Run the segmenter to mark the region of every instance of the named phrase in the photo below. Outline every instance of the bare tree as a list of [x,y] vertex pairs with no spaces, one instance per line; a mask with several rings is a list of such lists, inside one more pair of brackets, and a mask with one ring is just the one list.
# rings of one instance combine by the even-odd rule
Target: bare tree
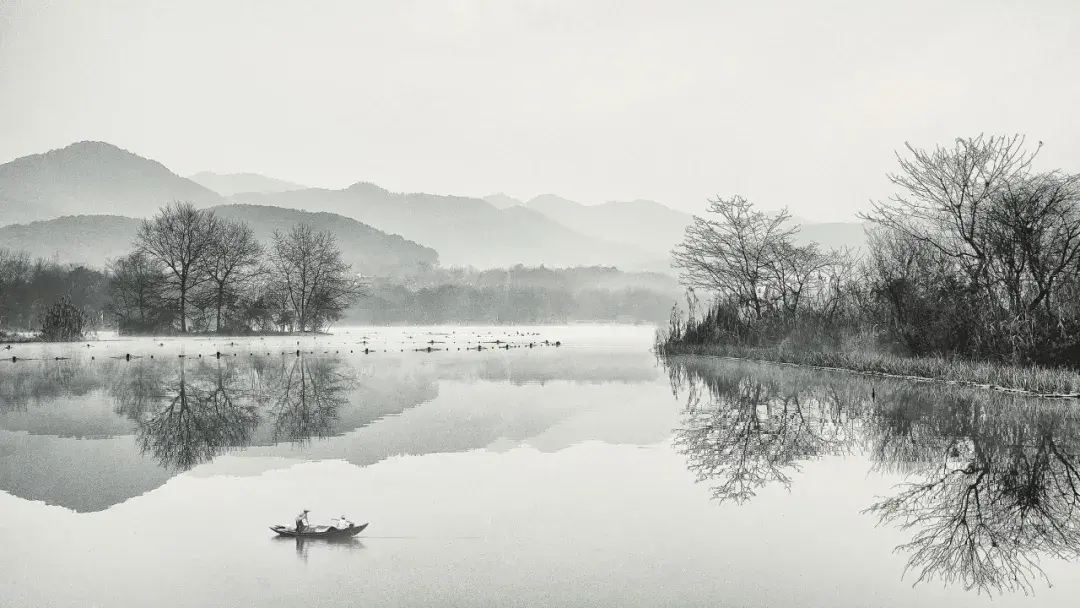
[[177,292],[181,332],[187,332],[187,303],[189,291],[209,279],[201,264],[213,248],[219,229],[220,222],[212,212],[197,209],[190,203],[174,202],[165,207],[151,220],[144,220],[139,229],[136,239],[137,249],[161,263],[166,269],[167,284]]
[[684,241],[673,251],[674,267],[682,269],[683,283],[690,287],[705,289],[723,297],[733,297],[748,306],[753,318],[760,319],[765,312],[768,289],[776,253],[788,246],[797,229],[783,226],[791,217],[785,209],[772,216],[755,210],[750,202],[740,196],[729,199],[718,198],[710,202],[709,212],[719,217],[714,220],[694,216],[693,223],[686,229]]
[[1024,151],[1022,136],[978,138],[957,139],[954,148],[928,152],[907,146],[913,158],[900,158],[901,173],[889,176],[902,192],[887,202],[875,203],[873,212],[862,217],[878,224],[877,246],[872,248],[875,290],[885,304],[886,326],[898,331],[914,354],[926,352],[962,352],[968,355],[1002,357],[1016,362],[1068,358],[1080,347],[1076,279],[1080,271],[1080,177],[1057,172],[1033,174],[1030,169],[1035,153]]
[[227,302],[237,299],[239,291],[262,273],[261,261],[264,249],[255,237],[250,225],[239,221],[222,221],[219,225],[208,251],[202,262],[202,266],[213,289],[213,299],[215,310],[215,330],[219,332],[223,329],[222,312]]
[[1035,175],[1004,185],[994,198],[988,217],[987,234],[991,279],[1005,290],[1005,302],[1013,314],[1033,311],[1042,304],[1047,313],[1053,314],[1053,291],[1061,279],[1076,272],[1080,258],[1080,176],[1055,173]]
[[361,293],[359,282],[350,275],[350,266],[343,262],[334,237],[329,231],[316,232],[310,224],[302,223],[287,233],[275,231],[270,256],[273,279],[283,292],[296,326],[301,331],[316,331],[326,323],[340,318],[346,308],[357,300]]
[[685,239],[673,252],[674,266],[683,270],[682,281],[689,289],[704,288],[717,298],[695,331],[683,336],[692,340],[732,340],[737,343],[759,343],[779,340],[811,323],[820,328],[841,318],[841,306],[847,297],[852,265],[849,252],[830,250],[824,253],[816,243],[800,245],[793,240],[800,228],[789,225],[790,216],[786,210],[771,214],[756,211],[746,199],[736,196],[729,200],[719,199],[711,202],[709,212],[716,215],[715,219],[694,218],[693,224],[687,228]]
[[938,146],[931,152],[915,148],[909,143],[905,145],[912,158],[897,156],[902,172],[890,175],[889,179],[902,191],[886,202],[873,202],[873,212],[860,217],[906,235],[952,258],[961,265],[970,280],[978,284],[984,283],[988,261],[987,222],[995,194],[1008,184],[1020,181],[1027,173],[1036,154],[1025,151],[1023,136],[1002,137],[981,135],[974,138],[957,138],[952,150]]
[[110,294],[112,298],[112,311],[116,316],[122,332],[126,326],[135,325],[142,329],[155,326],[163,306],[164,289],[165,285],[164,268],[160,261],[141,251],[135,251],[127,255],[111,262],[109,266],[110,280]]

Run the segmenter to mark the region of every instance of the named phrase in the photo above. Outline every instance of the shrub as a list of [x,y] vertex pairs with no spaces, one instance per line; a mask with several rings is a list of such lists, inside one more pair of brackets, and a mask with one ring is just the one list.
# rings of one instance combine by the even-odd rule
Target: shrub
[[47,309],[41,314],[40,321],[42,329],[41,336],[42,340],[53,342],[81,340],[84,336],[88,320],[87,315],[73,304],[69,298],[63,297]]

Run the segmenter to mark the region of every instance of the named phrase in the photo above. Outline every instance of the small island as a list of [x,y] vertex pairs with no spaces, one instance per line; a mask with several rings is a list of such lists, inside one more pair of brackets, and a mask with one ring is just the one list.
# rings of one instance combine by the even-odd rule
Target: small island
[[[794,243],[798,229],[786,210],[765,214],[741,196],[711,201],[710,218],[696,217],[673,256],[688,292],[686,309],[673,310],[668,328],[657,335],[657,351],[664,355],[695,354],[743,358],[969,384],[1055,396],[1080,396],[1080,180],[1079,176],[1058,171],[1036,172],[1032,166],[1042,142],[1032,151],[1021,136],[957,139],[952,146],[925,150],[908,146],[897,173],[888,176],[899,192],[860,217],[867,223],[868,245],[862,252]],[[705,292],[712,300],[703,308],[695,294]]]

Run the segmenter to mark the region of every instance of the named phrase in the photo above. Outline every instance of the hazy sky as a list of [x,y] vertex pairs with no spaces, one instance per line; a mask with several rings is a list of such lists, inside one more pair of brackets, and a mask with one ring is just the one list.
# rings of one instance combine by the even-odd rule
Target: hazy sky
[[849,219],[870,199],[892,191],[884,175],[895,167],[894,151],[908,141],[924,147],[979,133],[1020,132],[1045,143],[1040,165],[1080,171],[1080,8],[1074,0],[1032,2],[909,0],[892,1],[488,0],[373,0],[295,1],[0,0],[0,162],[85,140],[102,140],[155,159],[183,175],[206,169],[222,172],[251,171],[312,185],[337,187],[368,180],[391,190],[480,196],[501,190],[522,199],[550,191],[585,203],[647,197],[690,212],[704,208],[707,197],[740,193],[768,209],[788,205],[796,215],[822,220]]

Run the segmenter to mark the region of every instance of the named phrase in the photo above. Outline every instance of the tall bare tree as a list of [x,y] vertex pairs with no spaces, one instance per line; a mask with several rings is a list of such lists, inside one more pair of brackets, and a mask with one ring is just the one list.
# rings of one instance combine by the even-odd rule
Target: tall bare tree
[[981,135],[973,138],[957,138],[951,150],[938,145],[933,151],[917,149],[909,143],[905,145],[912,158],[906,158],[897,153],[901,172],[887,176],[901,191],[887,202],[873,202],[873,212],[861,216],[879,225],[903,234],[952,258],[976,286],[985,286],[989,261],[987,221],[996,194],[1009,184],[1018,183],[1026,176],[1037,153],[1028,152],[1024,147],[1025,138],[1019,135],[1005,137]]
[[301,223],[285,234],[275,230],[273,238],[273,246],[269,256],[273,279],[284,293],[296,327],[301,331],[316,331],[326,323],[338,319],[343,313],[361,294],[360,282],[350,274],[350,266],[343,262],[334,237],[329,231],[316,232],[309,223]]
[[137,233],[136,244],[138,250],[159,261],[166,269],[167,282],[177,293],[181,332],[187,332],[187,304],[189,291],[209,279],[202,264],[213,248],[219,230],[220,222],[212,212],[197,209],[190,203],[177,201],[165,206],[152,220],[144,220]]
[[716,220],[694,216],[693,223],[686,228],[684,241],[672,252],[674,260],[673,266],[681,269],[684,283],[690,287],[704,289],[725,297],[735,297],[741,304],[748,305],[753,317],[760,319],[765,312],[769,280],[772,276],[776,252],[785,249],[797,228],[784,226],[791,217],[785,209],[772,216],[755,210],[750,202],[740,195],[729,199],[718,198],[710,202],[709,213],[715,214]]
[[1080,350],[1080,311],[1075,304],[1080,273],[1080,177],[1056,172],[1033,174],[1030,166],[1042,144],[1033,152],[1025,150],[1023,136],[958,138],[953,147],[924,151],[907,145],[911,158],[900,158],[900,172],[889,177],[901,192],[888,201],[875,203],[873,212],[862,216],[878,225],[880,238],[870,254],[874,261],[875,291],[884,298],[887,326],[897,331],[914,353],[955,352],[1020,360],[1056,359]]
[[1001,286],[1006,292],[1004,299],[1012,315],[1031,312],[1041,305],[1047,313],[1053,314],[1053,293],[1059,282],[1069,275],[1075,275],[1080,261],[1080,176],[1054,172],[1035,175],[1004,185],[996,195],[988,215],[987,234],[991,287]]
[[239,291],[262,273],[261,261],[264,249],[255,237],[250,226],[240,221],[221,221],[208,251],[203,260],[202,266],[213,289],[213,298],[215,309],[215,329],[219,332],[223,329],[222,312],[227,302],[237,299]]

